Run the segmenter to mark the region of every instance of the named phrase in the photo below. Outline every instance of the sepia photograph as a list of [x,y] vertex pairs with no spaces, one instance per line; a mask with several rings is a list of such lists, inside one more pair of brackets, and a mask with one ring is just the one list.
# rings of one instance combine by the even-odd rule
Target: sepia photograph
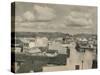
[[76,70],[80,70],[97,69],[98,67],[98,63],[97,56],[98,52],[97,47],[98,46],[97,43],[98,38],[97,37],[97,7],[95,6],[85,6],[77,5],[57,4],[42,3],[24,2],[14,2],[12,3],[11,4],[11,71],[14,73],[25,73],[40,72],[44,72],[63,71]]

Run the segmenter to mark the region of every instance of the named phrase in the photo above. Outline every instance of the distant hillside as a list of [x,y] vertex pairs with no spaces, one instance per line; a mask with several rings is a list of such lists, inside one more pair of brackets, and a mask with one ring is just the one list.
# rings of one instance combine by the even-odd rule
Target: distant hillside
[[87,37],[85,38],[93,37],[97,37],[97,34],[77,34],[72,37]]
[[[44,37],[52,38],[61,37],[65,37],[66,35],[70,35],[68,34],[57,32],[16,32],[15,35],[17,37],[37,37],[35,36]],[[10,33],[13,35],[14,35],[14,32]]]

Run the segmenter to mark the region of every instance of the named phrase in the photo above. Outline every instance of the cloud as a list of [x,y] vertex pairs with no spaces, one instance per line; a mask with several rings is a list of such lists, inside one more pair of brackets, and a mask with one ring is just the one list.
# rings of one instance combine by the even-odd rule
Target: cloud
[[28,21],[34,21],[35,20],[35,16],[34,12],[28,11],[27,11],[23,14],[23,18]]
[[46,6],[43,6],[35,5],[34,4],[33,9],[29,10],[27,10],[24,12],[22,12],[24,13],[18,16],[16,16],[16,22],[22,22],[22,21],[26,22],[29,21],[27,22],[32,21],[30,22],[35,21],[46,21],[44,22],[52,20],[56,17],[55,12],[53,9]]
[[[65,17],[68,22],[69,20],[69,26],[71,27],[72,26],[73,27],[77,27],[90,28],[93,26],[93,20],[91,18],[91,14],[90,13],[80,12],[72,11],[74,12],[72,12],[67,16]],[[74,25],[75,25],[76,26],[74,26]]]
[[54,18],[55,18],[56,14],[55,16],[55,11],[53,9],[46,6],[42,7],[44,6],[34,5],[34,8],[32,9],[35,9],[37,15],[37,19],[40,20],[50,20]]
[[20,16],[16,16],[15,18],[15,22],[22,22],[23,20],[24,19]]
[[[25,6],[27,7],[23,6],[21,11],[21,9],[15,14],[17,14],[16,17],[16,22],[22,22],[20,23],[16,23],[16,26],[18,27],[16,27],[18,31],[33,31],[31,32],[36,31],[55,31],[72,32],[70,33],[79,32],[84,32],[82,31],[86,32],[90,31],[91,33],[92,29],[94,32],[95,30],[93,30],[95,28],[96,30],[95,26],[95,25],[94,21],[96,17],[92,14],[95,14],[91,11],[89,11],[93,9],[88,10],[87,8],[84,12],[84,9],[80,10],[81,9],[80,7],[78,11],[75,6],[75,9],[71,9],[71,8],[66,6],[66,7],[64,6],[63,8],[62,6],[60,7],[47,5],[46,3],[46,5],[38,4],[31,4],[31,8],[30,6]],[[20,5],[19,7],[21,7]]]

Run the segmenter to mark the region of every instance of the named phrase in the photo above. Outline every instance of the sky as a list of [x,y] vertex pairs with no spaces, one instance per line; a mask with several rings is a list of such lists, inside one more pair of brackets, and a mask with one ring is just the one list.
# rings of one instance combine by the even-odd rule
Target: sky
[[97,33],[97,7],[89,6],[83,6],[71,5],[51,4],[35,3],[34,3],[16,2],[18,3],[16,3],[15,12],[15,31],[18,32],[60,32],[73,34],[80,33],[95,33],[93,34]]

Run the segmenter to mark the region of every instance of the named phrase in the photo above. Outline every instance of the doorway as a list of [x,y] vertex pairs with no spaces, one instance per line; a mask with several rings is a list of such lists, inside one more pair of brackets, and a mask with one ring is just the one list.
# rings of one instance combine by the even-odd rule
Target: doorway
[[80,68],[80,66],[79,65],[75,65],[75,70],[79,70]]

